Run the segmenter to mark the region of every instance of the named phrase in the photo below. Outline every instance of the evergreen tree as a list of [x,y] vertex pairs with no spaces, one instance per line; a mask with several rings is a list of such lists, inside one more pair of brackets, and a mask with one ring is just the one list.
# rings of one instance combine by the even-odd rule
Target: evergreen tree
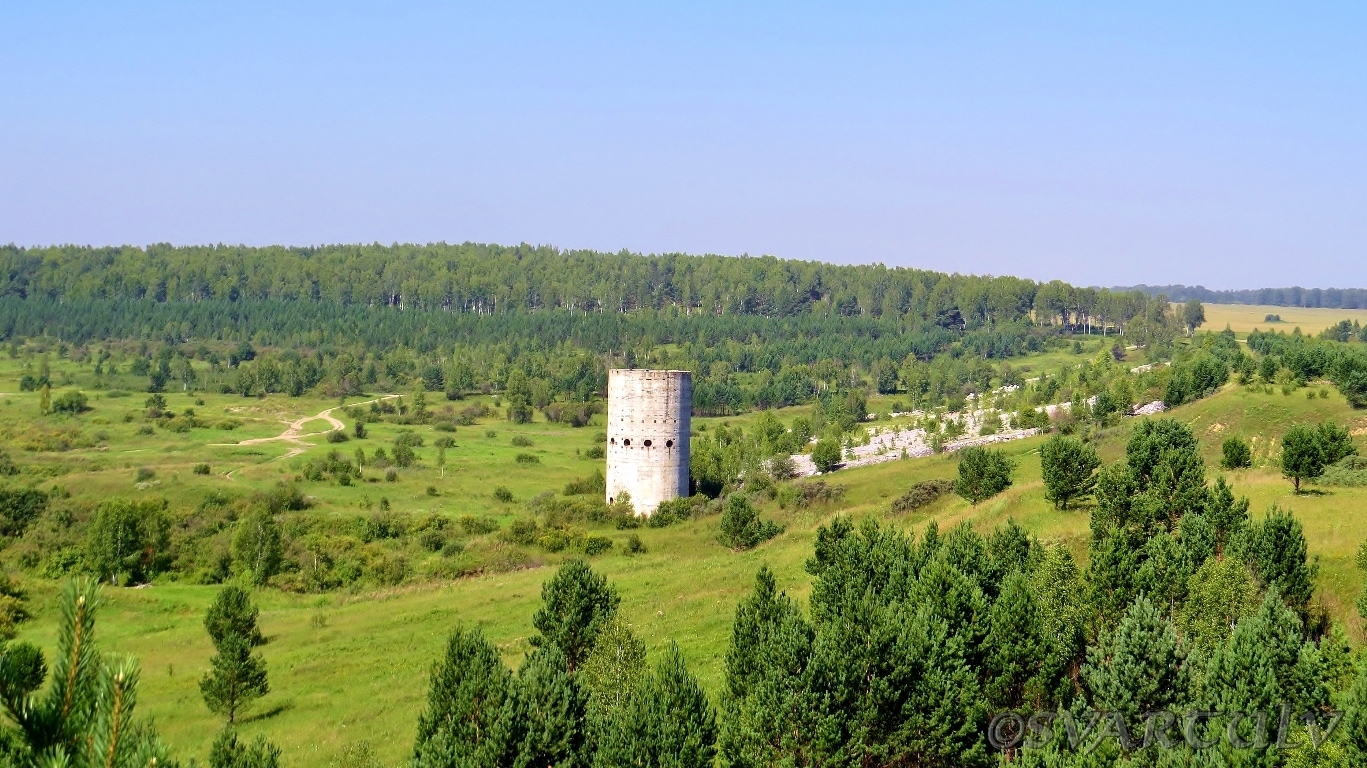
[[988,616],[989,627],[984,639],[985,653],[985,693],[990,704],[997,709],[1015,709],[1031,703],[1039,707],[1053,687],[1049,662],[1055,657],[1033,591],[1025,574],[1017,571],[1007,576],[1001,591]]
[[591,759],[587,718],[588,696],[571,673],[558,647],[541,647],[530,653],[519,671],[516,684],[504,702],[492,740],[502,751],[494,765],[535,766],[554,766],[558,768],[586,768]]
[[139,674],[137,662],[130,658],[115,662],[104,660],[95,645],[95,618],[101,602],[97,583],[82,579],[68,582],[61,591],[57,650],[53,657],[52,682],[41,695],[33,662],[13,664],[8,652],[0,668],[0,703],[16,729],[8,734],[11,757],[17,757],[16,767],[67,766],[74,768],[96,768],[100,766],[148,765],[175,766],[150,724],[135,719]]
[[1327,464],[1320,431],[1312,426],[1298,424],[1289,428],[1282,438],[1283,447],[1281,461],[1283,475],[1292,480],[1295,492],[1299,494],[1301,483],[1319,478]]
[[572,673],[582,664],[592,649],[600,630],[614,618],[621,599],[603,576],[595,573],[585,561],[574,559],[565,563],[553,577],[542,585],[542,605],[534,615],[533,624],[540,634],[531,638],[533,647],[557,647],[563,655],[568,670]]
[[432,668],[427,709],[420,715],[414,753],[415,765],[433,767],[457,764],[496,767],[503,748],[496,739],[502,728],[503,707],[515,681],[493,647],[478,630],[458,628],[450,635],[443,660]]
[[1247,563],[1263,586],[1276,589],[1287,605],[1306,617],[1319,566],[1308,559],[1308,546],[1301,523],[1288,511],[1282,510],[1274,505],[1264,520],[1249,525],[1233,546],[1234,553]]
[[760,520],[757,512],[747,497],[740,493],[733,493],[727,499],[721,520],[719,540],[722,544],[735,550],[751,549],[781,532],[781,527],[771,521]]
[[1046,498],[1061,509],[1067,509],[1069,501],[1090,495],[1096,484],[1095,473],[1101,462],[1094,447],[1077,439],[1056,434],[1041,447],[1041,468],[1046,491]]
[[672,646],[666,657],[642,686],[610,720],[599,743],[594,765],[609,768],[624,766],[639,766],[653,768],[711,768],[716,754],[717,723],[715,715],[705,693],[687,669],[677,646]]
[[207,631],[216,648],[228,635],[236,635],[247,640],[249,645],[258,646],[265,642],[257,624],[259,609],[253,604],[247,590],[235,585],[228,585],[219,590],[206,613],[204,624]]
[[1242,469],[1252,467],[1252,453],[1248,443],[1234,435],[1225,439],[1222,445],[1222,452],[1221,467],[1228,470]]
[[225,728],[214,741],[209,756],[209,768],[279,768],[281,750],[260,735],[250,744],[240,741],[235,731],[230,728]]
[[1140,716],[1144,713],[1172,707],[1186,699],[1188,678],[1183,650],[1171,625],[1150,601],[1141,596],[1134,601],[1114,629],[1101,632],[1096,646],[1088,648],[1087,661],[1082,670],[1082,676],[1097,708],[1124,715],[1131,735],[1142,735],[1144,726]]
[[211,712],[225,716],[229,724],[234,723],[237,715],[249,707],[257,699],[269,692],[265,662],[259,654],[253,655],[251,643],[239,634],[229,633],[216,646],[218,651],[210,660],[210,669],[200,681],[200,691],[206,705]]
[[1011,485],[1011,464],[1004,454],[999,451],[974,446],[963,449],[960,453],[960,459],[955,489],[958,494],[975,505],[1001,492]]

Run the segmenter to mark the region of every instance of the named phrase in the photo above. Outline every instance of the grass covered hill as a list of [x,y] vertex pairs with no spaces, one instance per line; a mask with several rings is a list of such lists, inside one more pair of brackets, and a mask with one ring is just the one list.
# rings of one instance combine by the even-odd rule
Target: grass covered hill
[[[397,764],[408,752],[426,692],[427,673],[454,625],[480,626],[510,664],[526,653],[541,584],[567,554],[536,548],[531,556],[496,535],[458,536],[467,549],[451,556],[414,547],[404,554],[410,569],[431,575],[392,587],[369,586],[320,594],[257,590],[272,691],[239,727],[245,735],[266,734],[283,747],[289,765],[334,765],[347,748],[367,741],[386,765]],[[964,521],[985,532],[1012,519],[1043,540],[1062,543],[1086,561],[1089,507],[1059,511],[1045,500],[1038,458],[1042,437],[1003,445],[1016,467],[1012,488],[975,508],[950,493],[913,512],[893,513],[893,502],[917,482],[955,476],[954,456],[911,459],[837,472],[820,479],[844,492],[814,495],[807,505],[761,502],[761,514],[784,525],[784,533],[753,550],[737,553],[718,544],[720,516],[709,512],[670,527],[622,530],[610,523],[585,522],[581,535],[609,538],[614,546],[590,560],[622,593],[622,614],[654,656],[675,641],[708,692],[719,695],[734,609],[762,564],[774,569],[779,587],[805,602],[812,579],[804,570],[818,527],[843,514],[919,532],[933,519],[942,531]],[[1191,427],[1213,476],[1224,437],[1242,436],[1253,444],[1253,467],[1225,473],[1238,494],[1249,496],[1255,519],[1276,503],[1300,519],[1320,568],[1315,597],[1361,641],[1361,627],[1353,605],[1363,585],[1353,558],[1367,531],[1354,512],[1367,502],[1367,488],[1322,487],[1296,497],[1276,466],[1279,436],[1290,424],[1328,420],[1349,425],[1359,445],[1367,448],[1367,417],[1331,391],[1296,390],[1290,394],[1234,385],[1170,413]],[[421,467],[399,471],[396,481],[326,486],[313,509],[296,513],[357,525],[376,520],[382,498],[407,520],[472,516],[497,520],[505,529],[526,515],[526,500],[593,471],[593,435],[539,421],[515,427],[483,416],[459,431],[444,473],[436,468],[430,440],[421,447]],[[206,496],[219,489],[270,488],[306,460],[335,446],[318,438],[298,457],[282,458],[297,446],[277,441],[236,448],[226,438],[276,436],[298,419],[330,403],[208,398],[196,413],[232,410],[243,424],[230,432],[197,426],[172,441],[151,439],[117,416],[120,400],[97,401],[93,414],[107,413],[105,448],[74,449],[84,472],[79,483],[69,469],[53,478],[77,498],[119,494]],[[218,723],[199,701],[198,683],[212,650],[201,619],[218,586],[159,581],[149,589],[110,588],[100,631],[105,647],[143,660],[142,705],[181,754],[205,755]],[[51,648],[56,625],[50,585],[30,581],[37,616],[20,636]],[[512,561],[450,581],[450,568],[482,547],[506,549]],[[1096,434],[1103,461],[1120,459],[1132,419]],[[0,412],[32,407],[32,394],[10,396]],[[389,427],[379,424],[371,437],[346,443],[373,445]],[[715,430],[723,419],[698,419],[698,430]],[[753,415],[725,420],[733,427],[754,424]],[[536,465],[518,464],[519,452],[538,456]],[[194,465],[207,459],[212,473],[195,475]],[[514,501],[497,499],[494,488],[506,487]],[[639,539],[645,551],[628,553],[631,537]],[[361,549],[384,543],[357,536]],[[525,437],[532,445],[515,447],[513,437]],[[369,510],[357,506],[357,496],[371,500]],[[141,466],[155,473],[139,482]]]

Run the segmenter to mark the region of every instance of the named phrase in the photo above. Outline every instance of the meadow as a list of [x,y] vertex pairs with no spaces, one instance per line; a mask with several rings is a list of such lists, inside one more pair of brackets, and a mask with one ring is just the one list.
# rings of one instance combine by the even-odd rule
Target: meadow
[[[262,397],[176,392],[165,395],[169,411],[192,409],[204,424],[180,433],[144,430],[139,420],[147,394],[124,390],[89,391],[91,410],[82,415],[39,417],[37,395],[3,384],[0,431],[10,451],[75,500],[160,495],[188,505],[209,493],[265,490],[297,474],[302,463],[325,452],[386,445],[403,428],[423,435],[418,465],[387,481],[371,469],[356,485],[306,484],[316,512],[341,518],[362,516],[381,503],[408,517],[482,515],[507,523],[522,514],[524,501],[602,468],[602,461],[586,458],[602,427],[573,428],[540,420],[514,426],[496,412],[456,431],[444,470],[437,468],[432,427],[371,423],[366,439],[333,444],[323,439],[330,422],[317,416],[342,404],[316,397]],[[566,555],[542,553],[507,570],[451,579],[431,579],[389,588],[295,595],[270,588],[257,590],[271,689],[239,726],[244,735],[265,734],[282,747],[288,766],[336,765],[343,751],[365,741],[385,765],[400,765],[409,752],[427,690],[427,675],[452,627],[479,625],[511,664],[526,653],[541,584]],[[917,481],[955,476],[956,458],[942,455],[835,472],[820,479],[846,488],[842,500],[801,509],[762,504],[762,514],[785,525],[785,533],[752,551],[736,553],[717,544],[719,517],[705,516],[674,526],[623,531],[601,524],[588,532],[614,539],[614,547],[591,560],[622,594],[622,613],[654,655],[676,642],[706,689],[718,695],[734,608],[763,563],[775,571],[780,587],[803,600],[811,583],[803,568],[818,527],[843,514],[920,531],[932,519],[943,529],[964,522],[986,531],[1012,518],[1040,538],[1063,542],[1085,560],[1088,507],[1058,511],[1044,499],[1038,457],[1042,437],[1004,444],[1015,465],[1014,486],[976,508],[952,495],[909,515],[892,515],[889,503]],[[1332,387],[1280,392],[1231,384],[1218,394],[1171,411],[1199,436],[1212,477],[1223,437],[1238,434],[1254,443],[1255,466],[1228,475],[1238,494],[1249,496],[1256,516],[1275,504],[1293,510],[1303,523],[1320,567],[1318,598],[1360,643],[1363,630],[1353,605],[1364,583],[1353,556],[1367,534],[1367,522],[1356,514],[1367,500],[1367,489],[1325,488],[1296,497],[1276,466],[1277,436],[1291,423],[1330,419],[1350,426],[1360,447],[1367,448],[1367,412],[1353,411]],[[137,655],[143,670],[140,705],[180,756],[204,758],[221,722],[204,707],[197,687],[213,650],[202,626],[203,613],[219,587],[160,580],[141,588],[106,587],[98,639],[104,651]],[[54,581],[27,579],[36,615],[19,636],[50,649],[55,644]],[[1104,461],[1120,459],[1129,424],[1103,431],[1098,444]],[[79,365],[54,360],[53,376],[77,383],[83,374]],[[695,431],[750,422],[752,414],[728,419],[695,419]],[[0,382],[17,382],[26,361],[0,361]],[[72,442],[69,451],[29,450],[55,438]],[[896,396],[871,398],[870,411],[887,412]],[[647,551],[627,555],[626,536],[639,535]],[[303,437],[237,444],[287,434],[295,424]],[[494,497],[499,485],[513,493],[512,503]],[[487,396],[455,404],[496,404]],[[537,456],[536,464],[516,461],[524,452]],[[785,421],[807,409],[780,410]],[[198,463],[210,464],[210,474],[195,474]],[[1074,364],[1062,356],[1048,364]]]
[[[1254,330],[1289,332],[1298,327],[1303,334],[1314,335],[1342,320],[1356,321],[1367,325],[1367,310],[1293,307],[1265,305],[1225,304],[1209,304],[1204,304],[1206,320],[1203,329],[1214,331],[1222,330],[1227,326],[1241,337]],[[1280,320],[1276,322],[1269,322],[1265,319],[1270,315],[1278,316]]]

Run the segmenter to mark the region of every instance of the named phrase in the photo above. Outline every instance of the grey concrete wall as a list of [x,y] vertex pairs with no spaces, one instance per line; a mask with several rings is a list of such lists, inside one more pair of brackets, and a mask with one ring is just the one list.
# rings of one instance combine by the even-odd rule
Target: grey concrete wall
[[624,491],[628,492],[637,515],[651,515],[662,501],[688,495],[692,389],[691,371],[609,370],[607,428],[607,497],[610,504]]

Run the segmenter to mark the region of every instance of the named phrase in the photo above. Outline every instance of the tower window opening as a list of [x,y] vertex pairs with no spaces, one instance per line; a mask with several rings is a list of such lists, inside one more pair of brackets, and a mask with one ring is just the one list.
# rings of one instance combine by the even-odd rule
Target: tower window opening
[[644,447],[651,447],[652,445],[652,441],[648,439],[643,442]]
[[630,439],[624,439],[623,441],[623,445],[628,447],[632,444],[631,443]]
[[609,443],[612,445],[616,445],[616,442],[615,437],[609,440]]
[[666,441],[666,447],[668,448],[672,448],[675,442],[671,439]]

